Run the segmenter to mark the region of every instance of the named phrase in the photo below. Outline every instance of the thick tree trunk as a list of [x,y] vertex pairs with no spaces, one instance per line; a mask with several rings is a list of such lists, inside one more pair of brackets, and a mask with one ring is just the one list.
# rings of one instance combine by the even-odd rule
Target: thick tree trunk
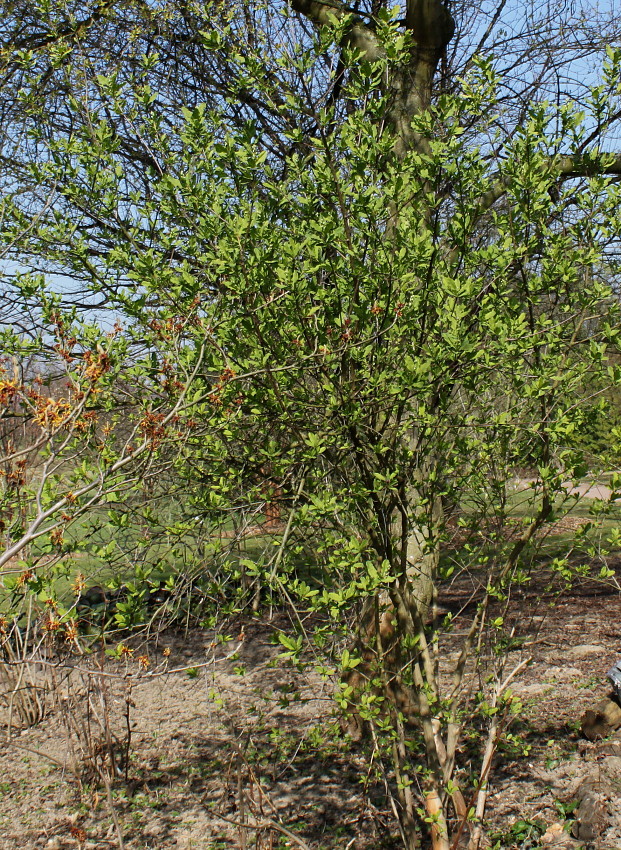
[[[439,550],[433,541],[434,530],[427,521],[415,522],[406,522],[400,517],[396,523],[395,533],[401,538],[402,585],[407,584],[408,595],[415,609],[414,618],[425,622],[429,617],[439,562]],[[415,491],[407,494],[411,504],[416,504],[417,494]],[[431,522],[440,522],[439,506],[435,511]]]
[[[412,119],[426,110],[430,103],[434,76],[441,56],[453,36],[455,27],[451,14],[441,0],[409,0],[404,23],[412,39],[409,62],[403,64],[396,70],[392,79],[388,81],[388,90],[392,97],[387,123],[395,138],[395,153],[402,158],[407,151],[421,145],[421,139],[411,126]],[[349,19],[349,27],[344,39],[344,46],[355,47],[368,62],[378,59],[382,54],[382,48],[375,34],[374,26],[352,15],[346,5],[337,0],[292,0],[292,7],[318,26],[325,26],[336,20]]]

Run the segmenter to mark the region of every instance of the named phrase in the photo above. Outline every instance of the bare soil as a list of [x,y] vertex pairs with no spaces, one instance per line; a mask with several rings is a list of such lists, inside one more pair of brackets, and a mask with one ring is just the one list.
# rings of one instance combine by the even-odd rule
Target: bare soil
[[[147,850],[298,847],[321,848],[400,848],[396,823],[368,744],[355,745],[340,733],[332,695],[333,683],[310,668],[301,670],[279,659],[280,648],[272,642],[273,627],[250,620],[231,626],[231,641],[222,643],[211,630],[169,631],[124,661],[101,657],[101,676],[79,672],[98,666],[94,656],[72,662],[73,669],[41,669],[40,675],[53,676],[59,698],[49,703],[47,715],[34,727],[17,730],[7,742],[7,712],[0,713],[0,850],[83,848],[102,850],[119,847],[119,830],[127,850]],[[579,717],[609,692],[605,674],[621,654],[621,599],[613,584],[585,581],[556,601],[532,586],[519,601],[510,668],[532,657],[512,686],[524,704],[520,717],[511,728],[514,737],[498,749],[491,773],[486,825],[494,846],[510,848],[577,847],[613,850],[621,844],[621,737],[590,743],[581,736]],[[109,801],[104,788],[83,772],[85,730],[97,744],[98,717],[84,714],[89,689],[92,705],[108,712],[118,770]],[[584,839],[573,840],[568,833],[580,798],[579,791],[586,781],[601,782],[605,812]],[[131,732],[130,761],[124,765],[122,748],[128,716]],[[621,578],[621,561],[611,564]],[[454,622],[454,634],[460,631],[459,615]]]

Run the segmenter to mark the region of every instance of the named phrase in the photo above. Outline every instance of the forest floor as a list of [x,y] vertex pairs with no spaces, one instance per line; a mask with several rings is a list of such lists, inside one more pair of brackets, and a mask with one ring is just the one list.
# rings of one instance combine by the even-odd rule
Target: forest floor
[[[303,670],[279,659],[280,648],[272,642],[273,627],[248,618],[231,626],[231,640],[222,642],[212,630],[167,631],[123,661],[102,656],[100,673],[92,673],[99,661],[92,655],[46,672],[57,694],[40,723],[14,732],[7,742],[7,711],[0,709],[0,849],[9,850],[80,848],[96,850],[119,848],[119,832],[127,850],[218,850],[222,848],[278,848],[306,846],[312,850],[390,848],[401,846],[382,777],[369,743],[355,744],[341,734],[332,694],[334,684],[309,667]],[[485,819],[492,848],[580,847],[610,850],[621,848],[621,735],[590,743],[581,736],[580,716],[609,692],[605,674],[621,654],[621,596],[613,584],[584,580],[558,599],[546,598],[537,587],[526,586],[515,612],[515,646],[510,647],[509,671],[530,658],[511,686],[524,705],[493,762]],[[119,774],[109,794],[84,771],[79,782],[73,774],[102,761],[105,747],[114,752]],[[585,788],[600,798],[576,840],[568,835]],[[112,731],[107,744],[98,734],[105,715]],[[124,759],[127,728],[132,729],[128,764]],[[621,558],[608,563],[621,580]],[[459,635],[461,613],[454,619],[452,635]]]

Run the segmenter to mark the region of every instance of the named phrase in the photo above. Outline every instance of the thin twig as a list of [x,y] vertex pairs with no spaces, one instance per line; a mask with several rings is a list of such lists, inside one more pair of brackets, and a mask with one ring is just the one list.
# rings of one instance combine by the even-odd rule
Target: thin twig
[[273,829],[282,833],[293,841],[303,850],[311,850],[310,846],[294,833],[277,822],[270,819],[265,819],[260,822],[251,823],[249,822],[243,823],[239,821],[217,814],[216,817],[235,826],[253,830]]

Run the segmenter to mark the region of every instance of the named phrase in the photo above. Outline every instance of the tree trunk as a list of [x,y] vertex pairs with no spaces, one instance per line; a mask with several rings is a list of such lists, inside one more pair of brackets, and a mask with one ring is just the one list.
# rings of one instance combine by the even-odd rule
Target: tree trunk
[[[350,700],[352,718],[349,728],[358,738],[365,725],[355,711],[356,693],[372,682],[380,684],[396,737],[393,752],[393,761],[401,808],[399,815],[404,844],[410,850],[419,847],[420,839],[408,772],[408,757],[402,719],[417,714],[425,739],[430,778],[425,791],[427,814],[434,819],[432,842],[434,850],[448,850],[448,841],[444,813],[439,793],[442,778],[424,682],[434,692],[436,685],[423,628],[433,598],[440,551],[434,541],[435,529],[441,518],[441,506],[438,499],[431,510],[421,505],[420,485],[429,469],[420,469],[414,480],[405,482],[390,528],[392,564],[395,575],[394,589],[363,606],[359,624],[359,649],[365,662],[345,678],[353,690]],[[431,101],[434,76],[440,59],[454,32],[454,20],[441,0],[408,0],[404,25],[411,39],[409,61],[398,65],[386,83],[389,105],[384,120],[394,139],[393,151],[400,161],[411,151],[426,152],[429,141],[411,123],[428,109]],[[356,48],[368,62],[382,57],[382,48],[375,33],[374,26],[357,17],[339,0],[291,0],[292,7],[319,27],[346,20],[348,25],[342,46]],[[419,637],[418,657],[402,658],[403,637]],[[407,666],[414,669],[414,688],[402,684],[402,672]],[[421,209],[421,228],[427,225],[425,211]],[[426,467],[433,466],[433,459],[427,460]],[[422,519],[418,522],[418,505]]]

